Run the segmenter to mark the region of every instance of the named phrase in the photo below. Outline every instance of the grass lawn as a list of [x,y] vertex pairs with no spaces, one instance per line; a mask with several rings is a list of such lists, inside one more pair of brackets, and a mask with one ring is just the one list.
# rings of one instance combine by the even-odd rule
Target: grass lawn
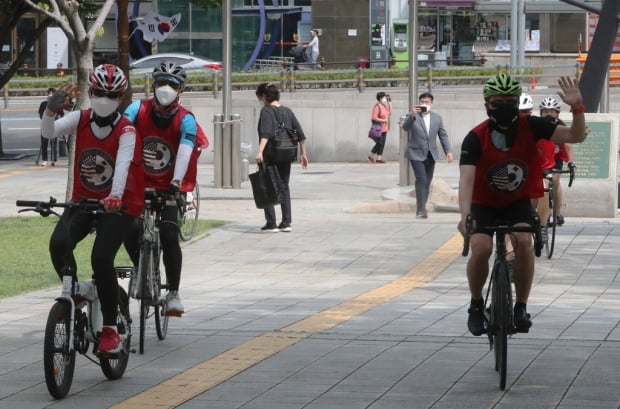
[[[0,299],[22,293],[55,285],[61,283],[51,263],[48,247],[50,237],[58,218],[54,216],[45,218],[38,216],[34,217],[21,217],[0,219],[0,282]],[[90,254],[94,238],[92,234],[79,243],[74,253],[78,264],[78,277],[85,279],[91,276],[90,259]],[[195,238],[209,230],[227,224],[223,221],[211,220],[199,220],[194,234]],[[131,265],[130,259],[122,245],[116,257],[116,265]]]

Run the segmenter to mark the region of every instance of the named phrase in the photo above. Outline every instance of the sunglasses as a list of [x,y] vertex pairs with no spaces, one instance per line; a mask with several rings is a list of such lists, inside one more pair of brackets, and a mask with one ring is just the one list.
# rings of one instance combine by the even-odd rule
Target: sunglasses
[[180,84],[172,80],[164,79],[157,79],[154,83],[154,84],[156,88],[168,85],[169,86],[173,89],[175,90],[179,90],[181,86]]
[[496,109],[503,108],[515,108],[519,106],[519,101],[510,99],[512,100],[500,100],[489,102],[489,104],[492,108]]
[[97,97],[106,97],[112,99],[116,99],[121,97],[122,96],[122,92],[108,92],[103,90],[97,89],[92,89],[92,94]]

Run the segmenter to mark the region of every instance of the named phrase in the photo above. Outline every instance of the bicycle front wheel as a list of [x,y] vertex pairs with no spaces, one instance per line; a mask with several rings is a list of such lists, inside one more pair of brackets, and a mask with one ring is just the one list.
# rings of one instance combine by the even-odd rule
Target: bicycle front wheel
[[554,250],[555,239],[556,229],[556,220],[557,214],[555,210],[555,200],[554,193],[553,189],[549,189],[549,198],[550,212],[549,221],[547,222],[548,230],[548,244],[546,247],[547,252],[546,253],[548,259],[552,258]]
[[493,280],[492,302],[493,318],[493,344],[495,356],[495,368],[499,376],[499,386],[501,390],[505,390],[507,369],[507,349],[508,337],[512,332],[512,319],[511,314],[512,306],[511,291],[506,262],[499,262],[495,264],[492,278]]
[[121,379],[127,367],[131,345],[131,320],[129,310],[129,297],[123,288],[119,286],[119,304],[117,316],[117,326],[118,332],[122,339],[123,348],[119,353],[114,356],[100,356],[100,362],[102,371],[107,378],[111,380]]
[[70,389],[74,372],[75,364],[75,349],[69,344],[70,336],[70,325],[71,315],[70,306],[67,302],[57,301],[52,307],[49,313],[44,336],[44,370],[46,383],[48,390],[52,397],[59,399],[64,398],[68,393]]
[[198,183],[197,182],[192,192],[187,192],[185,210],[181,218],[179,233],[182,240],[187,241],[191,239],[194,235],[199,214],[200,204],[200,195]]

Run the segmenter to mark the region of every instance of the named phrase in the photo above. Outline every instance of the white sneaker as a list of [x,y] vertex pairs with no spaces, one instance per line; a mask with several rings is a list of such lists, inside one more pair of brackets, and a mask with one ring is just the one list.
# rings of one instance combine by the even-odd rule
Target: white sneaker
[[181,301],[177,291],[170,291],[166,296],[166,315],[175,316],[181,316],[184,312],[184,307]]

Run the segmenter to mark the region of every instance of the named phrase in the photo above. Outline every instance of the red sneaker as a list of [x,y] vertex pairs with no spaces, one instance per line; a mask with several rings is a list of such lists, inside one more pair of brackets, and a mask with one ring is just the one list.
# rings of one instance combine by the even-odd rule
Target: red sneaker
[[370,156],[368,156],[368,161],[371,163],[375,163],[375,161],[374,157]]
[[118,333],[113,329],[109,327],[103,327],[101,335],[99,341],[98,349],[99,353],[104,354],[114,354],[120,352],[122,349],[122,340]]

